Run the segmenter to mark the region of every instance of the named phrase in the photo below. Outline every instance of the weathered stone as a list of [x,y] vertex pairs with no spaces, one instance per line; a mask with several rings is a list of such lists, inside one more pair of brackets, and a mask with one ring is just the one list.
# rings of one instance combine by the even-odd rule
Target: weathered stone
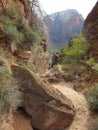
[[16,49],[13,53],[13,57],[14,56],[19,59],[24,60],[29,60],[31,55],[31,51],[25,51],[17,49],[17,51]]
[[55,53],[52,58],[52,66],[58,63],[59,58],[58,54]]
[[8,115],[5,119],[0,122],[1,123],[2,121],[2,126],[1,124],[0,128],[2,128],[2,130],[33,130],[33,129],[30,123],[30,119],[28,117],[24,116],[24,114],[18,111],[19,112],[13,112],[11,109]]
[[90,47],[88,53],[89,57],[95,57],[93,58],[98,59],[98,1],[92,10],[87,17],[84,23],[83,30],[82,31],[84,35],[87,39],[87,40],[90,44]]
[[[22,34],[19,39],[15,38],[15,40],[12,35],[10,39],[9,33],[8,36],[3,29],[2,24],[3,23],[1,19],[0,21],[0,43],[2,47],[12,53],[14,57],[13,58],[14,62],[16,62],[18,57],[18,61],[21,60],[26,61],[24,62],[29,62],[35,65],[37,69],[35,70],[41,74],[45,73],[45,72],[47,68],[47,33],[47,29],[44,23],[44,12],[41,8],[40,4],[38,0],[37,1],[23,0],[4,0],[0,1],[0,17],[2,17],[4,15],[6,18],[7,8],[8,8],[11,6],[12,6],[16,13],[11,16],[10,20],[13,22],[19,33],[20,34]],[[36,44],[37,46],[35,47],[35,43],[34,42],[31,48],[31,43],[29,43],[26,41],[27,43],[24,45],[20,39],[22,39],[24,42],[24,38],[26,34],[26,32],[30,31],[31,28],[36,28],[39,32],[39,34],[41,38],[39,42],[37,43]],[[21,43],[22,44],[17,44],[17,42]],[[32,51],[29,53],[27,52]],[[34,3],[35,1],[36,3],[36,4]],[[32,1],[32,5],[31,3]]]
[[19,81],[20,85],[20,89],[22,93],[23,97],[23,101],[22,106],[31,117],[31,121],[32,127],[43,130],[57,130],[63,129],[71,124],[73,120],[74,114],[75,116],[74,107],[71,101],[64,95],[56,89],[53,87],[46,81],[42,79],[37,75],[28,70],[14,64],[12,64],[11,69],[12,67],[13,74]]

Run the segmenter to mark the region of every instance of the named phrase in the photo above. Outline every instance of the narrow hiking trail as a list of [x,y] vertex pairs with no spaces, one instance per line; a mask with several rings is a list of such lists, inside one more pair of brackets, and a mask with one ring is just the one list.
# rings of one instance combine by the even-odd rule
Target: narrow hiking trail
[[71,125],[68,129],[64,129],[67,130],[89,130],[89,124],[90,114],[89,107],[84,95],[82,93],[78,92],[77,92],[71,88],[70,89],[70,84],[65,83],[62,83],[58,84],[53,84],[53,87],[57,88],[58,90],[64,94],[70,99],[71,99],[72,102],[75,107],[76,114],[73,121]]

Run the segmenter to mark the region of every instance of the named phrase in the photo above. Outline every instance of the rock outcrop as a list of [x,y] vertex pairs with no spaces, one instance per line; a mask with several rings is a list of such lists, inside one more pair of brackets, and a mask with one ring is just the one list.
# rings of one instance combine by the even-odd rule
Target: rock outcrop
[[19,66],[14,64],[12,64],[11,69],[12,67],[13,75],[16,79],[18,79],[20,85],[19,88],[22,93],[23,100],[22,105],[22,106],[28,114],[29,116],[30,114],[30,120],[32,127],[41,130],[58,130],[62,129],[62,130],[71,124],[73,120],[74,114],[75,116],[74,107],[71,101],[64,95],[56,89],[51,86],[50,85],[48,82],[43,79],[42,79],[37,75],[36,75],[30,71]]
[[18,7],[19,7],[20,12],[19,13],[21,18],[22,18],[27,21],[31,20],[30,19],[31,11],[30,6],[30,2],[27,0],[28,1],[24,0],[1,0],[0,3],[0,13],[1,15],[3,11],[10,5],[14,5],[14,4]]
[[[44,23],[44,12],[41,8],[40,4],[38,0],[31,1],[27,0],[1,0],[0,3],[0,44],[3,48],[8,50],[9,51],[10,51],[13,56],[13,60],[14,59],[17,61],[13,61],[15,62],[21,60],[28,62],[30,62],[30,64],[34,64],[34,67],[35,65],[37,69],[35,70],[41,74],[45,73],[47,66],[47,31],[46,27]],[[38,39],[35,41],[32,39]],[[29,54],[27,53],[30,52]],[[16,60],[17,58],[18,60]],[[31,42],[32,41],[32,44]]]
[[83,30],[82,31],[84,35],[87,39],[90,44],[90,47],[88,53],[89,57],[95,57],[93,58],[98,59],[98,1],[87,17],[84,23]]
[[55,44],[59,47],[63,47],[61,46],[64,45],[70,38],[79,33],[80,33],[83,26],[84,19],[81,14],[79,14],[76,10],[72,9],[69,9],[61,12],[57,12],[52,14],[45,17],[45,22],[47,26],[49,35],[50,42],[53,44]]
[[1,130],[33,130],[33,129],[30,123],[30,119],[24,115],[25,114],[18,111],[17,112],[13,112],[11,109],[8,115],[7,119],[3,120],[2,123],[2,127],[0,127],[1,128],[3,129]]

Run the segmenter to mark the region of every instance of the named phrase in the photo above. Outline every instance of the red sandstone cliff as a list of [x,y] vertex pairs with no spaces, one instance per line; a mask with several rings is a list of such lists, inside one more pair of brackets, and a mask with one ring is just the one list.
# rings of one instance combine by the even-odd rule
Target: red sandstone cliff
[[89,52],[88,52],[90,57],[94,57],[94,58],[98,59],[98,2],[97,2],[94,7],[89,14],[86,19],[84,23],[83,30],[82,31],[85,36],[90,44],[90,47]]

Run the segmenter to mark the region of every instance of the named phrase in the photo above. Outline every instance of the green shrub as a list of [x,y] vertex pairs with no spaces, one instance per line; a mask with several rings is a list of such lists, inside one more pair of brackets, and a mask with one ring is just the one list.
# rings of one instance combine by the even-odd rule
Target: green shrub
[[89,103],[92,109],[92,110],[97,111],[98,111],[98,83],[95,83],[93,86],[87,89],[86,89],[85,93],[87,100]]
[[22,48],[29,48],[35,44],[33,43],[39,42],[40,38],[40,37],[39,33],[35,30],[30,29],[24,32],[24,36],[23,41],[21,45]]
[[8,39],[10,43],[12,41],[19,42],[20,35],[15,25],[14,26],[14,22],[9,19],[9,17],[6,17],[4,16],[0,18],[0,23],[1,27],[0,25],[2,31],[4,32],[7,37],[7,41]]
[[16,26],[19,31],[24,31],[25,27],[29,26],[28,25],[26,22],[25,23],[21,17],[19,19],[18,17],[15,23]]
[[31,29],[29,30],[25,33],[25,42],[30,44],[31,43],[35,42],[34,41],[34,33]]
[[17,46],[18,47],[26,48],[30,48],[33,44],[34,43],[39,42],[40,38],[40,35],[38,31],[34,29],[29,29],[25,30],[25,23],[22,22],[24,21],[20,21],[19,19],[18,23],[19,21],[21,22],[16,24],[16,22],[13,22],[9,17],[3,16],[0,18],[0,29],[2,30],[6,37],[5,42],[6,43],[11,43],[13,42],[18,43]]
[[92,68],[94,71],[98,73],[98,63],[95,63]]
[[7,44],[16,43],[16,46],[19,48],[30,49],[33,44],[34,43],[39,42],[40,38],[40,34],[39,34],[38,30],[34,29],[29,29],[29,27],[28,23],[24,22],[24,20],[22,19],[21,10],[20,12],[18,6],[14,5],[16,4],[11,4],[7,6],[6,6],[4,14],[0,17],[0,29],[3,33],[5,36],[6,37],[4,42]]
[[82,34],[78,34],[77,36],[73,37],[65,47],[60,50],[60,52],[57,52],[58,58],[59,56],[58,60],[59,64],[62,64],[63,71],[67,72],[68,75],[81,75],[81,73],[83,73],[86,69],[86,67],[82,64],[83,60],[83,56],[84,57],[89,46],[89,45],[86,41],[86,40],[83,36]]
[[11,71],[9,67],[5,58],[1,57],[0,58],[0,63],[2,63],[2,65],[0,67],[0,117],[1,117],[8,111],[11,106],[12,109],[16,109],[21,103],[21,95],[19,91],[17,81],[16,83],[15,79],[13,79]]
[[25,40],[27,43],[31,43],[31,44],[35,42],[38,42],[39,41],[39,37],[37,32],[34,30],[34,31],[30,29],[31,30],[28,30],[25,34]]
[[91,70],[97,73],[98,73],[98,64],[95,60],[94,58],[90,58],[90,59],[86,61],[86,63],[90,68]]
[[62,49],[61,50],[58,54],[59,54],[60,60],[60,61],[64,63],[69,62],[79,62],[80,58],[84,55],[85,55],[88,48],[88,44],[86,43],[86,39],[84,38],[82,34],[78,34],[77,36],[73,37],[67,45]]
[[15,24],[14,23],[14,22],[10,20],[10,18],[6,16],[2,16],[1,18],[0,16],[0,23],[1,27],[0,25],[1,29],[7,28],[5,27],[7,26]]
[[91,67],[92,66],[95,64],[95,59],[93,58],[91,58],[86,61],[87,65]]

